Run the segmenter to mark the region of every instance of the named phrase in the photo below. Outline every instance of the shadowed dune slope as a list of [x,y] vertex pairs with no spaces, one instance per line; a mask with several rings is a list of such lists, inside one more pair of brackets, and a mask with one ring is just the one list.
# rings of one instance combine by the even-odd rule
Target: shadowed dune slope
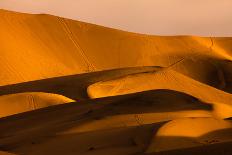
[[15,114],[33,110],[50,106],[60,104],[72,102],[74,102],[74,100],[68,98],[61,95],[45,93],[37,92],[32,92],[30,93],[23,93],[6,95],[0,96],[0,117],[4,117]]
[[161,70],[151,73],[144,73],[131,75],[112,80],[99,82],[89,86],[87,90],[88,94],[91,98],[99,98],[108,96],[112,96],[132,93],[150,90],[155,89],[167,89],[174,90],[188,94],[193,96],[207,103],[214,104],[216,109],[214,110],[218,116],[224,118],[231,117],[232,115],[231,111],[232,106],[231,102],[232,96],[231,94],[225,92],[192,79],[184,75],[172,70],[169,68]]
[[0,150],[18,154],[33,155],[67,154],[72,155],[110,155],[172,154],[178,154],[190,149],[189,155],[205,149],[211,155],[216,153],[224,155],[222,149],[232,155],[231,145],[232,141],[231,128],[232,130],[231,120],[227,119],[232,117],[232,38],[199,37],[193,36],[155,36],[132,33],[49,15],[42,14],[38,15],[26,14],[0,10],[0,131]]
[[163,151],[180,149],[197,146],[211,144],[216,143],[220,143],[232,140],[232,133],[231,135],[232,127],[232,123],[228,121],[213,119],[215,118],[185,118],[183,119],[177,119],[169,122],[162,126],[158,131],[154,137],[152,141],[150,146],[148,148],[147,152],[159,152]]
[[230,102],[232,96],[228,93],[222,91],[210,86],[204,84],[198,81],[192,79],[184,75],[170,69],[161,70],[149,73],[134,74],[111,80],[106,81],[102,81],[91,85],[87,88],[88,95],[92,98],[99,98],[109,96],[113,96],[138,92],[145,91],[153,89],[169,89],[178,91],[189,94],[193,96],[206,102],[210,103],[214,102],[227,104],[231,105]]
[[89,98],[86,90],[87,90],[88,86],[97,82],[101,81],[105,81],[118,78],[129,75],[132,75],[138,73],[145,73],[152,72],[162,69],[159,67],[155,67],[149,66],[151,67],[133,67],[120,69],[108,70],[82,74],[73,75],[58,77],[39,80],[21,83],[17,84],[2,86],[0,86],[0,95],[4,95],[17,93],[28,92],[45,92],[57,94],[60,94],[67,97],[74,99],[74,100],[87,99]]
[[[0,10],[0,49],[1,53],[0,60],[0,70],[2,74],[0,76],[0,85],[12,84],[22,82],[47,78],[87,72],[117,68],[140,66],[159,66],[166,67],[183,59],[186,61],[183,65],[179,65],[178,71],[204,82],[208,82],[212,72],[218,72],[218,69],[212,68],[212,65],[218,65],[220,70],[220,61],[231,61],[232,38],[213,38],[186,36],[165,37],[145,35],[126,32],[95,25],[44,14],[38,15],[34,15],[11,12],[4,10]],[[196,67],[187,67],[199,59],[210,60],[209,66],[204,69],[200,63],[196,62]],[[224,88],[223,84],[209,82],[210,84]]]
[[[210,117],[211,107],[203,104],[191,96],[179,92],[167,90],[156,90],[141,93],[97,99],[91,99],[74,103],[58,105],[24,113],[0,119],[0,146],[3,150],[13,152],[19,154],[28,154],[32,155],[47,154],[102,154],[106,155],[110,153],[124,155],[142,152],[149,146],[150,141],[159,128],[168,120],[193,117]],[[174,103],[169,107],[168,105],[171,99],[176,99],[179,103]],[[133,99],[138,99],[135,105]],[[153,100],[153,99],[161,100],[159,102]],[[22,128],[21,124],[24,124]]]

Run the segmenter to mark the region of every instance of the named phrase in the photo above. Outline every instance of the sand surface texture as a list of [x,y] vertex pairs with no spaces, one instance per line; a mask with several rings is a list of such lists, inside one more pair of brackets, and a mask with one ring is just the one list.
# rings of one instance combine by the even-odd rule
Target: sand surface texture
[[217,155],[232,154],[232,67],[232,38],[201,37],[193,36],[156,36],[137,34],[44,14],[35,15],[12,12],[0,9],[0,145],[0,155],[65,155],[173,155],[200,154]]

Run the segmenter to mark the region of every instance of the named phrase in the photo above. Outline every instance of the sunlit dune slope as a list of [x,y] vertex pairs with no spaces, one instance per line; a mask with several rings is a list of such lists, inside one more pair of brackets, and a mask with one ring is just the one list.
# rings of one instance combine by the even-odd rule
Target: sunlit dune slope
[[[10,84],[52,77],[102,70],[117,68],[139,66],[159,66],[166,67],[183,59],[185,63],[177,68],[177,70],[192,77],[204,82],[208,81],[213,72],[217,73],[221,66],[220,62],[227,61],[231,61],[232,38],[206,38],[186,36],[166,37],[145,35],[126,32],[85,23],[49,15],[34,15],[18,13],[0,10],[0,49],[1,53],[0,60],[0,70],[2,74],[0,76],[0,85]],[[201,63],[195,62],[199,59],[209,60],[208,67],[202,68]],[[221,87],[222,90],[226,87],[222,84],[208,82],[213,85]],[[190,67],[193,63],[195,67]],[[230,69],[226,69],[231,73]]]
[[232,38],[199,37],[193,36],[155,36],[131,33],[45,14],[35,15],[12,12],[0,9],[0,145],[0,150],[17,154],[34,155],[48,155],[52,154],[61,155],[65,154],[74,155],[134,155],[167,153],[168,155],[178,153],[187,149],[191,149],[187,154],[193,154],[202,150],[207,150],[209,155],[221,150],[231,154],[232,135],[231,134],[232,126],[231,122],[232,112]]
[[[162,70],[151,73],[144,73],[131,75],[112,80],[99,82],[89,86],[87,90],[88,94],[91,98],[96,98],[126,94],[144,91],[155,89],[165,89],[174,90],[188,94],[193,96],[197,98],[206,103],[213,104],[215,105],[215,111],[218,116],[224,118],[231,117],[232,115],[231,111],[232,106],[231,102],[232,96],[231,94],[225,92],[192,79],[184,75],[172,70],[168,68]],[[218,107],[221,110],[217,110]]]
[[0,151],[0,155],[17,155],[15,154],[14,154],[6,152]]
[[45,93],[37,92],[33,92],[29,93],[23,93],[7,95],[0,96],[0,117],[4,117],[15,114],[33,110],[41,108],[65,103],[74,102],[74,100],[68,98],[61,95]]
[[151,144],[150,145],[147,150],[148,153],[155,152],[159,152],[163,151],[179,149],[189,147],[195,147],[197,146],[211,144],[216,143],[220,143],[232,140],[232,133],[231,135],[232,127],[232,123],[228,121],[221,120],[217,120],[212,118],[187,118],[183,119],[177,119],[167,123],[160,128],[152,140]]
[[[159,128],[168,120],[192,117],[211,117],[210,113],[211,107],[203,104],[194,98],[185,94],[173,91],[165,90],[158,90],[154,91],[144,92],[137,94],[127,95],[123,96],[81,101],[78,103],[63,104],[16,115],[0,119],[0,136],[2,137],[0,141],[0,147],[5,150],[19,154],[28,154],[32,155],[47,154],[108,154],[111,152],[116,155],[119,154],[126,155],[143,151],[147,149],[152,138]],[[174,103],[167,107],[170,101],[176,99],[179,103]]]
[[86,91],[88,86],[95,83],[100,81],[104,81],[114,79],[125,76],[138,73],[143,73],[152,72],[156,71],[160,69],[160,67],[148,66],[150,67],[134,67],[119,69],[101,71],[82,74],[58,77],[39,80],[21,83],[17,84],[2,86],[0,88],[0,95],[4,95],[17,93],[28,92],[47,92],[55,94],[60,94],[67,97],[75,100],[79,100],[88,99],[87,91]]
[[0,155],[17,155],[15,154],[14,154],[6,152],[0,151]]
[[[0,117],[2,117],[26,111],[34,110],[35,109],[45,107],[62,103],[67,103],[72,102],[75,100],[79,101],[80,100],[84,100],[89,98],[86,90],[89,85],[96,82],[103,80],[108,80],[113,78],[117,78],[123,76],[137,73],[141,73],[159,70],[161,67],[136,67],[132,68],[129,68],[110,70],[90,73],[74,75],[69,76],[52,78],[48,79],[40,80],[11,85],[1,86],[0,89],[0,102],[2,97],[1,108],[1,112]],[[47,93],[38,93],[40,92],[49,92]],[[29,92],[35,92],[33,93],[27,93]]]
[[98,130],[103,130],[122,127],[134,126],[138,126],[160,122],[162,122],[180,118],[199,117],[213,117],[212,110],[212,106],[204,103],[193,97],[186,94],[175,91],[167,90],[152,90],[154,91],[149,91],[121,96],[105,98],[95,103],[98,104],[107,103],[108,100],[109,111],[104,114],[104,112],[95,119],[90,121],[73,127],[69,130],[65,132],[66,134],[75,133],[86,132]]

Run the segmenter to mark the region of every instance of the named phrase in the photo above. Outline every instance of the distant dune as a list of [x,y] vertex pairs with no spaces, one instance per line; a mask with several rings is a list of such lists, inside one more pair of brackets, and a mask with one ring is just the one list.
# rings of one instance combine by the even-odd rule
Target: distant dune
[[4,10],[0,10],[0,40],[1,44],[0,48],[1,52],[0,62],[1,70],[0,84],[3,85],[60,76],[110,69],[139,66],[158,66],[167,67],[185,58],[185,65],[179,65],[180,71],[186,74],[191,74],[192,77],[203,80],[200,75],[195,75],[198,71],[206,77],[210,76],[217,66],[224,61],[230,61],[232,52],[232,38],[208,38],[188,36],[178,36],[172,37],[152,36],[125,32],[90,24],[49,15],[33,15],[10,12]]
[[232,154],[231,146],[232,142],[232,121],[232,38],[203,37],[191,36],[156,36],[137,34],[44,14],[35,15],[12,12],[0,9],[0,131],[0,154],[7,155],[7,152],[26,155],[65,155],[158,155],[162,154],[173,155],[188,154],[192,155],[202,153],[209,155]]

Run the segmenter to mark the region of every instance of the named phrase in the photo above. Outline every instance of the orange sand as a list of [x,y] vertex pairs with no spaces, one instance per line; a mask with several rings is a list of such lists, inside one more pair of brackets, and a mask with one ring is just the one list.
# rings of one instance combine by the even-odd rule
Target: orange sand
[[232,154],[231,146],[232,142],[231,130],[232,104],[232,38],[227,38],[184,36],[154,36],[131,33],[45,14],[35,15],[12,12],[0,9],[0,129],[0,150],[0,154],[7,155],[7,153],[31,155],[62,155],[66,154],[73,155],[96,155],[167,154],[196,154],[196,152],[203,152],[210,155],[219,154]]

